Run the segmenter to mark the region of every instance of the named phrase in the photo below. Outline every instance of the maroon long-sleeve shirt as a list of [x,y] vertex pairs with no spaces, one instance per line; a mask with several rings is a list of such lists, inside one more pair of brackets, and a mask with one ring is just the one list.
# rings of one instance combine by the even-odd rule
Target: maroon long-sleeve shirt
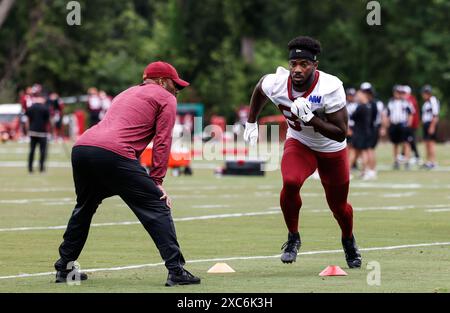
[[74,145],[94,146],[106,149],[131,159],[137,159],[153,139],[153,166],[150,176],[156,184],[161,185],[166,174],[168,161],[172,140],[172,132],[175,122],[177,102],[175,96],[157,84],[143,84],[127,89],[114,98],[110,108],[103,119],[97,124],[85,132]]

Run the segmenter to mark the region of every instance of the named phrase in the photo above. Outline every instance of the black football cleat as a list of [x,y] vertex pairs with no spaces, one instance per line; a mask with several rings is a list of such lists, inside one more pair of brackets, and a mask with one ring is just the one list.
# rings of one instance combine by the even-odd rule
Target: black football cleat
[[342,244],[345,254],[346,261],[350,269],[351,268],[359,268],[361,267],[362,259],[355,240],[355,238],[352,234],[352,237],[347,239],[342,238]]
[[63,283],[67,282],[69,275],[70,282],[83,281],[88,279],[88,275],[86,273],[82,272],[75,268],[71,270],[57,271],[56,274],[56,278],[55,283]]
[[185,269],[181,269],[178,273],[171,273],[169,272],[167,280],[165,286],[169,287],[177,285],[183,285],[200,284],[201,280],[200,278],[195,276],[186,270]]
[[289,233],[288,236],[288,241],[284,243],[282,247],[280,248],[283,250],[283,254],[281,256],[281,261],[284,263],[289,264],[295,262],[297,257],[298,251],[301,245],[301,241],[299,233]]

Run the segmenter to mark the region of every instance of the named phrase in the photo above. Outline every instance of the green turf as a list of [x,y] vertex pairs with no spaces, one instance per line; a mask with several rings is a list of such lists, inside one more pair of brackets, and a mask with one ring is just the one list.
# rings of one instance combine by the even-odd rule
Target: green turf
[[[231,274],[209,274],[205,273],[216,261],[204,261],[187,264],[187,268],[203,278],[200,286],[164,288],[166,269],[160,265],[142,268],[90,273],[90,279],[79,286],[55,285],[51,275],[35,277],[0,279],[0,292],[297,292],[448,292],[450,288],[450,245],[440,245],[389,250],[363,251],[363,268],[359,270],[347,270],[342,252],[301,255],[294,265],[282,265],[278,257],[225,261],[237,271]],[[270,172],[264,177],[214,177],[212,169],[195,169],[193,177],[166,177],[166,188],[174,200],[173,214],[175,218],[234,213],[268,212],[273,214],[175,222],[181,246],[187,260],[201,260],[217,258],[264,256],[273,256],[280,253],[280,247],[286,238],[285,226],[278,207],[281,179],[279,171]],[[450,148],[443,145],[438,148],[440,169],[431,172],[415,169],[408,171],[380,171],[378,180],[366,183],[356,178],[352,180],[350,198],[355,209],[354,216],[355,233],[360,247],[367,248],[450,241],[450,211],[432,212],[426,210],[450,209]],[[70,167],[50,167],[45,175],[28,175],[24,168],[12,167],[0,167],[0,228],[52,226],[65,225],[73,207],[74,194]],[[133,265],[161,263],[159,254],[141,225],[117,225],[92,228],[85,248],[79,260],[81,267],[86,269],[119,267]],[[53,271],[52,265],[57,257],[57,249],[64,230],[0,231],[0,276],[47,272]],[[309,179],[302,189],[304,205],[301,216],[302,252],[340,249],[340,233],[337,224],[328,210],[320,182]],[[104,201],[94,218],[93,223],[136,221],[134,215],[119,198],[115,197]],[[9,143],[0,146],[0,161],[25,161],[27,145]],[[366,267],[371,260],[381,264],[381,286],[368,286],[366,279],[369,271]],[[324,278],[317,276],[322,269],[334,263],[348,271],[349,276]],[[51,147],[49,161],[64,165],[68,160],[62,145],[55,144]],[[381,145],[378,152],[381,167],[387,168],[391,163],[390,145]]]

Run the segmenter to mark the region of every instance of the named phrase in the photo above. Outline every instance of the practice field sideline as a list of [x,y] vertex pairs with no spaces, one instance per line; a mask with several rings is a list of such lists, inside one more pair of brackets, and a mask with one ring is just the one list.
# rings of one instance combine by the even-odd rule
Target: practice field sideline
[[[0,146],[0,292],[348,292],[450,292],[450,150],[448,145],[438,146],[439,169],[426,171],[414,168],[409,171],[391,171],[391,146],[383,143],[378,151],[381,170],[377,181],[364,182],[355,177],[351,183],[350,199],[355,209],[355,234],[363,255],[363,267],[359,270],[347,269],[340,243],[340,230],[327,207],[321,183],[310,178],[304,186],[302,196],[301,231],[303,244],[297,262],[292,265],[284,265],[279,260],[280,248],[287,236],[278,201],[281,179],[279,171],[269,172],[265,177],[214,177],[212,168],[221,162],[195,162],[193,177],[166,177],[166,188],[174,201],[173,213],[181,246],[188,262],[187,269],[200,276],[203,280],[200,286],[165,288],[166,272],[156,248],[134,215],[118,197],[106,199],[96,213],[86,246],[79,260],[82,268],[89,270],[90,279],[79,286],[53,285],[53,264],[57,257],[57,249],[74,204],[73,182],[67,156],[61,144],[51,144],[49,157],[50,167],[45,175],[28,175],[25,167],[20,167],[26,159],[27,144],[6,143]],[[366,268],[369,261],[378,261],[381,267],[381,285],[369,286],[366,280],[370,270]],[[322,278],[317,274],[327,266],[336,264],[342,267],[349,275],[345,277]],[[207,270],[217,262],[226,261],[237,272],[230,274],[206,274]]]

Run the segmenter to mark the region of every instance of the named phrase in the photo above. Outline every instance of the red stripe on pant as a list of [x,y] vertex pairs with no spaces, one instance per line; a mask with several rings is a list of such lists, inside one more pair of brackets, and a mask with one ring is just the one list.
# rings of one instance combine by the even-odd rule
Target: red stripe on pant
[[289,138],[285,143],[283,156],[281,163],[281,169],[283,180],[283,188],[280,195],[280,204],[288,230],[293,233],[298,232],[299,222],[299,212],[302,205],[300,190],[305,180],[318,169],[321,181],[324,188],[327,202],[331,210],[341,229],[343,238],[348,238],[352,236],[353,222],[353,210],[351,205],[347,202],[347,198],[349,190],[349,169],[347,149],[329,153],[313,151],[308,147],[295,139]]

